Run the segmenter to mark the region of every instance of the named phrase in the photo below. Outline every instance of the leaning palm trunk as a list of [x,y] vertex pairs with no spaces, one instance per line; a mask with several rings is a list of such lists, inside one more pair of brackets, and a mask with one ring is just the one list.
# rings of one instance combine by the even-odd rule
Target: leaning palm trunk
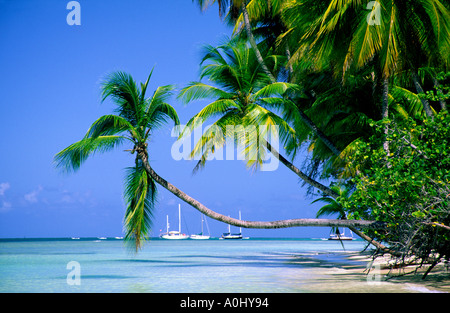
[[180,199],[193,207],[205,215],[211,218],[234,226],[247,228],[264,229],[273,229],[295,227],[303,227],[307,226],[312,227],[346,227],[352,230],[353,232],[379,249],[387,253],[395,253],[383,245],[377,242],[357,229],[358,228],[362,228],[377,227],[377,222],[373,221],[338,219],[292,219],[266,222],[260,221],[247,221],[235,219],[218,213],[208,208],[198,201],[185,193],[164,179],[155,172],[148,162],[148,157],[146,151],[143,149],[138,149],[138,156],[147,172],[153,180]]
[[147,155],[145,150],[141,149],[136,152],[138,152],[138,156],[141,160],[144,167],[152,179],[157,183],[179,198],[210,218],[235,226],[247,228],[268,229],[285,228],[303,226],[332,227],[376,227],[377,223],[373,221],[353,220],[320,219],[292,219],[267,222],[259,221],[247,221],[235,219],[218,213],[208,208],[198,201],[185,193],[158,175],[149,164]]
[[327,195],[335,199],[340,196],[339,195],[328,187],[318,182],[307,175],[290,162],[282,155],[280,155],[278,151],[268,142],[263,139],[262,139],[268,150],[283,164],[303,180],[307,183],[323,192]]
[[360,237],[373,245],[381,251],[391,254],[395,256],[399,256],[402,254],[393,250],[374,240],[353,226],[349,226],[348,228],[354,233]]

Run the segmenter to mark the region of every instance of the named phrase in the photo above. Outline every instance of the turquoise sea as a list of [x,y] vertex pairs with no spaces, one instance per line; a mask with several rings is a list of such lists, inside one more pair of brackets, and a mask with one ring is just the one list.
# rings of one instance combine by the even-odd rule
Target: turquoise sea
[[206,293],[234,293],[238,292],[253,293],[332,292],[403,292],[414,291],[414,286],[387,282],[371,283],[361,269],[355,273],[350,273],[348,269],[364,267],[363,261],[349,260],[345,257],[349,251],[361,251],[365,246],[365,242],[357,240],[345,243],[345,252],[339,242],[316,239],[260,239],[238,240],[170,240],[152,239],[146,242],[142,250],[135,254],[119,239],[80,238],[82,239],[4,239],[0,240],[0,292],[37,292],[41,293],[60,292],[109,292]]

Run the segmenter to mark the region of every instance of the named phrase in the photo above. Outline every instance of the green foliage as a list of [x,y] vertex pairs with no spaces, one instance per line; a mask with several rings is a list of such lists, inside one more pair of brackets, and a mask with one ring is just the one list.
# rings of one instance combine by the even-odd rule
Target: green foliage
[[151,229],[154,208],[157,201],[157,192],[156,183],[151,179],[143,166],[141,161],[139,159],[136,166],[131,168],[127,168],[127,172],[125,182],[124,198],[127,205],[124,221],[125,229],[125,240],[128,242],[133,242],[136,248],[142,245],[141,241],[147,237]]
[[[316,214],[317,218],[330,215],[337,215],[337,219],[346,219],[347,215],[345,207],[341,204],[341,199],[347,199],[350,193],[350,189],[345,186],[339,185],[334,185],[329,188],[339,195],[338,199],[334,199],[326,195],[316,199],[311,203],[323,202],[327,204],[320,208]],[[338,227],[332,227],[332,232],[335,233],[338,231]]]
[[[138,148],[147,154],[147,142],[151,133],[169,120],[179,125],[179,120],[175,109],[165,101],[171,96],[174,87],[170,85],[158,87],[151,97],[146,97],[146,92],[153,70],[152,70],[146,82],[140,84],[140,88],[129,73],[115,72],[108,75],[102,84],[102,102],[109,98],[116,105],[115,114],[103,115],[93,123],[82,140],[75,143],[62,150],[53,158],[57,167],[67,171],[77,171],[87,158],[98,152],[106,152],[125,142],[132,143],[131,153],[135,153]],[[144,168],[140,159],[136,156],[135,167],[128,169],[125,184],[124,198],[127,205],[124,221],[125,237],[128,241],[133,243],[137,251],[151,229],[152,215],[156,200],[156,184],[148,175]]]
[[[295,145],[295,132],[286,121],[276,113],[282,109],[287,110],[292,104],[284,96],[285,92],[296,90],[297,85],[283,82],[272,83],[260,66],[252,49],[245,42],[233,39],[217,47],[204,46],[200,79],[208,78],[212,85],[201,82],[192,82],[181,90],[178,97],[186,103],[196,100],[205,99],[213,100],[190,119],[180,135],[180,138],[188,135],[196,128],[207,120],[215,120],[211,127],[205,131],[191,152],[190,156],[200,158],[195,170],[204,166],[209,155],[225,145],[228,137],[243,148],[243,152],[248,167],[257,167],[262,164],[265,157],[266,150],[262,140],[253,140],[260,136],[266,135],[264,131],[273,130],[272,126],[278,126],[278,134],[282,142],[288,145]],[[277,70],[279,56],[271,56],[266,59],[271,69]],[[229,135],[227,126],[232,126],[234,131]]]
[[[450,258],[450,232],[445,226],[450,226],[450,127],[450,115],[444,111],[434,117],[434,121],[424,120],[418,123],[410,119],[400,124],[384,121],[374,124],[375,135],[366,143],[360,142],[351,160],[352,164],[361,168],[364,172],[353,179],[356,189],[349,199],[340,199],[343,206],[347,208],[350,218],[374,220],[386,223],[386,228],[379,230],[371,230],[367,233],[377,240],[386,242],[394,249],[401,252],[404,256],[413,255],[426,259],[432,254],[447,258]],[[384,139],[384,126],[387,122],[390,127],[387,137],[391,154],[387,155],[382,146]]]
[[424,94],[419,94],[420,97],[423,98],[433,101],[446,101],[450,99],[450,72],[441,72],[436,75],[434,84],[434,88],[433,90],[429,90]]

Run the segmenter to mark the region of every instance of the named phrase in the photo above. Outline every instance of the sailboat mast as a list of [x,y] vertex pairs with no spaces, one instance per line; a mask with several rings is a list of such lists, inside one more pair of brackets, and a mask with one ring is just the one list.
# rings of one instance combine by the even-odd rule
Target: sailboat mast
[[201,233],[203,236],[203,224],[204,220],[203,217],[203,213],[201,216]]
[[[239,211],[239,220],[241,220],[241,211]],[[242,233],[242,229],[240,226],[239,231],[240,235]]]
[[167,233],[169,233],[169,217],[170,216],[166,215],[166,222],[167,220],[166,224],[167,228]]
[[179,203],[179,233],[181,233],[181,208]]

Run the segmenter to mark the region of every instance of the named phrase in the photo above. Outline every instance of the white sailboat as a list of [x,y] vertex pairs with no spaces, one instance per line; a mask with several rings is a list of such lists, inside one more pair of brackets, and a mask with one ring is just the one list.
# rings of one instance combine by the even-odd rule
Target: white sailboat
[[207,223],[205,219],[204,220],[204,216],[202,213],[201,218],[201,233],[199,234],[194,234],[190,236],[191,239],[198,240],[205,240],[210,239],[210,235],[206,235],[204,235],[203,227],[203,223],[205,220],[208,231],[208,234],[209,234],[209,228]]
[[178,239],[188,239],[189,237],[188,235],[181,233],[181,208],[179,203],[179,226],[178,231],[169,231],[169,218],[167,214],[167,232],[160,235],[160,238],[165,239],[175,240]]
[[[221,237],[218,239],[250,239],[247,237],[244,238],[242,235],[242,230],[241,226],[239,229],[239,233],[231,233],[231,227],[229,223],[228,226],[228,231],[227,233],[223,233]],[[239,211],[239,220],[241,220],[241,211]]]
[[344,240],[349,241],[354,240],[353,235],[353,234],[350,229],[351,236],[345,236],[345,232],[344,231],[341,233],[339,232],[339,228],[337,228],[336,232],[333,234],[332,232],[329,236],[328,240],[339,240],[343,241]]

